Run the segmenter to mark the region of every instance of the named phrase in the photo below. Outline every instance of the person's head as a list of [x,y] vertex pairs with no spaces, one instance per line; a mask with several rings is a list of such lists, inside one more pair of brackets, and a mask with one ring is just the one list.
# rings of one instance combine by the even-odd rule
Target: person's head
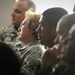
[[63,56],[64,61],[65,61],[71,66],[74,68],[75,68],[75,24],[74,24],[69,31],[68,35],[65,41],[66,42],[65,47],[64,58]]
[[23,20],[24,20],[25,16],[25,12],[29,10],[30,8],[34,13],[36,10],[36,6],[32,0],[18,0],[15,4],[13,8],[13,11],[11,15],[12,17],[12,23],[14,26],[14,27],[18,28]]
[[65,41],[68,35],[68,33],[70,29],[75,22],[75,13],[71,14],[69,16],[69,14],[62,17],[59,21],[57,25],[56,31],[57,33],[56,41],[58,41],[60,45],[60,52],[61,50],[60,54],[60,58],[63,58],[63,55],[65,51],[66,47],[65,48],[66,42],[67,41]]
[[5,75],[16,75],[20,70],[21,66],[19,57],[18,57],[12,48],[8,45],[2,42],[0,42],[0,74]]
[[39,23],[39,21],[41,14],[32,12],[33,11],[27,11],[26,14],[26,18],[22,21],[21,25],[18,30],[19,30],[19,38],[18,36],[19,40],[20,40],[25,43],[27,44],[28,43],[34,40],[37,40],[38,39],[36,29],[38,27]]
[[54,40],[56,36],[56,29],[55,31],[57,23],[62,16],[66,14],[68,14],[68,13],[65,9],[58,7],[54,7],[56,8],[51,8],[46,10],[43,12],[39,22],[40,23],[39,26],[36,31],[38,32],[39,40],[40,38],[40,43],[49,47],[52,47],[54,44]]

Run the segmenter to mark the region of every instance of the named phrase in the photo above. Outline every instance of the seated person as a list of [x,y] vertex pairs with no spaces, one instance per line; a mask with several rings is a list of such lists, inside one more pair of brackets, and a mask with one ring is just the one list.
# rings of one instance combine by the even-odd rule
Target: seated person
[[[57,23],[56,31],[57,31],[57,37],[56,37],[56,41],[58,41],[59,42],[59,48],[60,48],[60,62],[59,65],[56,67],[56,70],[53,75],[74,75],[74,73],[70,66],[68,63],[64,62],[63,60],[65,60],[67,52],[68,53],[68,49],[67,48],[68,48],[68,45],[67,44],[70,44],[67,42],[68,40],[67,40],[68,33],[70,29],[73,25],[75,23],[75,13],[72,14],[68,14],[64,16],[59,20],[59,22]],[[72,56],[69,54],[69,59]],[[72,47],[69,47],[72,50]],[[67,57],[67,60],[68,60],[68,57]],[[70,61],[70,62],[72,62]],[[67,50],[66,49],[67,49]],[[71,51],[70,51],[71,52]]]
[[38,32],[38,36],[41,44],[45,45],[46,46],[50,48],[48,49],[47,49],[42,58],[42,62],[40,63],[42,63],[40,69],[38,69],[39,71],[40,72],[36,71],[36,74],[41,75],[50,75],[55,64],[57,64],[59,61],[59,50],[57,45],[55,45],[54,40],[56,36],[57,35],[56,30],[57,23],[61,17],[69,13],[64,9],[59,7],[53,7],[55,8],[50,8],[46,10],[43,12],[41,17],[39,21],[39,25],[36,31]]
[[66,42],[64,46],[65,46],[66,49],[64,53],[63,60],[67,62],[73,69],[74,71],[75,69],[75,24],[74,24],[69,31],[68,37],[65,39],[65,43]]
[[37,26],[38,28],[39,22],[39,21],[41,14],[36,13],[32,12],[30,10],[25,13],[26,15],[26,17],[21,24],[21,25],[18,30],[19,32],[19,37],[18,37],[20,41],[22,41],[25,45],[25,46],[21,51],[20,49],[18,53],[20,53],[20,57],[22,60],[22,66],[21,70],[24,71],[25,69],[29,72],[28,73],[32,74],[31,75],[35,73],[35,67],[40,63],[39,58],[40,60],[42,56],[45,51],[45,50],[44,46],[40,44],[38,38],[36,30]]

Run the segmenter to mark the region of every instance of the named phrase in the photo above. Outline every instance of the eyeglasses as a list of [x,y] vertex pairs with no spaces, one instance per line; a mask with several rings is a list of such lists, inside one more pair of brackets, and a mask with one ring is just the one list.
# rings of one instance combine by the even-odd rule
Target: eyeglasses
[[42,21],[41,23],[43,16],[42,14],[39,21],[39,24],[38,29],[39,27],[42,31],[43,29],[43,25],[44,25]]
[[39,26],[42,31],[44,28],[42,21],[40,24],[39,22]]
[[38,31],[40,30],[41,32],[44,28],[43,29],[43,24],[41,23],[39,23],[39,25],[37,29],[35,30]]

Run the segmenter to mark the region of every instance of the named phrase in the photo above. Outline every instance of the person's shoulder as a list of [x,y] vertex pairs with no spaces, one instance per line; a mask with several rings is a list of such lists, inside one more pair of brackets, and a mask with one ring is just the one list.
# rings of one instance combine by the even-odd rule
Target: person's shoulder
[[42,51],[46,51],[45,47],[43,46],[45,45],[38,44],[34,44],[36,45],[32,45],[30,48],[34,50]]
[[[13,25],[7,25],[9,26],[4,26],[6,27],[1,28],[0,35],[0,37],[1,35],[0,40],[10,44],[10,41],[13,45],[15,43],[13,42],[18,40],[16,39],[17,37],[17,32],[13,27]],[[6,38],[5,39],[5,37],[6,37]]]
[[11,31],[13,29],[13,25],[6,25],[8,26],[1,27],[0,30],[0,34],[4,34]]
[[39,56],[41,57],[44,53],[45,51],[45,49],[40,47],[39,45],[38,47],[38,43],[37,45],[33,45],[27,49],[30,50],[31,54],[31,55],[35,55],[36,57]]

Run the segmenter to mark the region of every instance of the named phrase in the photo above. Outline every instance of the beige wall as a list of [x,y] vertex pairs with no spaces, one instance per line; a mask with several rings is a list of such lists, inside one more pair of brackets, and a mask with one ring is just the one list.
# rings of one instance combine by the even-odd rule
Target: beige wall
[[0,27],[2,27],[6,25],[10,25],[11,23],[11,15],[13,8],[13,6],[15,2],[15,0],[0,0]]

